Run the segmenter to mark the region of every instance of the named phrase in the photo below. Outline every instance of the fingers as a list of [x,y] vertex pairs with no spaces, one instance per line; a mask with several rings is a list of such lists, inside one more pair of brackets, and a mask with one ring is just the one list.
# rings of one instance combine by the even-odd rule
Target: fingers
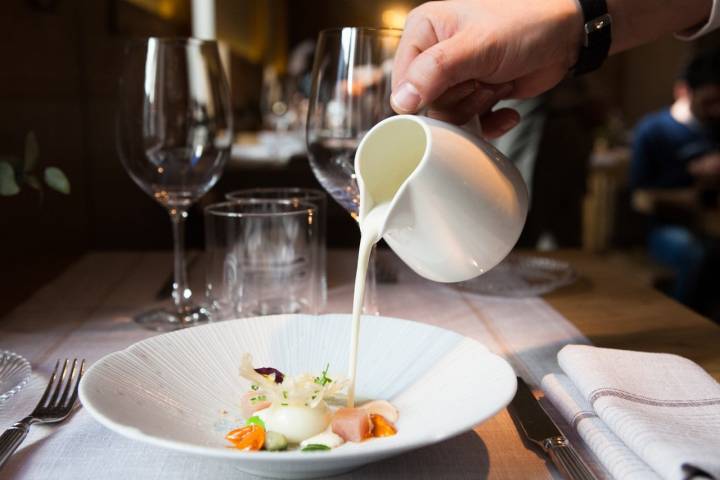
[[[403,78],[408,67],[415,58],[422,52],[426,50],[439,41],[433,26],[428,17],[414,11],[409,15],[405,25],[404,31],[397,48],[394,59],[392,79],[393,92]],[[419,7],[417,11],[424,7]]]
[[470,80],[452,87],[434,102],[428,110],[428,116],[460,125],[467,123],[473,116],[484,115],[500,100],[507,97],[513,90],[512,84],[494,85],[488,85],[474,80]]
[[393,90],[390,102],[397,113],[414,113],[438,99],[446,90],[471,78],[475,78],[478,73],[472,66],[473,61],[472,42],[466,42],[463,34],[458,34],[431,46],[411,59],[403,71],[403,63],[407,62],[413,54],[407,52],[403,52],[393,80],[397,85]]
[[436,110],[443,110],[453,107],[459,102],[471,95],[476,93],[481,90],[489,94],[493,94],[492,85],[483,85],[480,81],[472,79],[453,86],[445,92],[437,99],[433,103],[429,108]]
[[506,133],[513,128],[519,123],[521,118],[518,112],[509,108],[503,108],[487,114],[480,118],[483,136],[491,139],[499,137]]

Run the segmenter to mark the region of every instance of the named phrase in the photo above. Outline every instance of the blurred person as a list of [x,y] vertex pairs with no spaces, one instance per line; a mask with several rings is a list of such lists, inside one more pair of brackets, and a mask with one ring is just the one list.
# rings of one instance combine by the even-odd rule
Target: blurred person
[[636,126],[630,177],[630,186],[633,192],[633,204],[637,210],[648,215],[650,226],[648,245],[650,255],[657,261],[671,268],[676,276],[671,294],[679,301],[702,311],[714,293],[702,291],[707,285],[718,284],[718,269],[711,266],[716,257],[717,242],[695,225],[695,219],[705,208],[717,208],[717,187],[720,176],[720,50],[710,50],[699,55],[691,61],[674,87],[675,101],[670,107],[647,116]]

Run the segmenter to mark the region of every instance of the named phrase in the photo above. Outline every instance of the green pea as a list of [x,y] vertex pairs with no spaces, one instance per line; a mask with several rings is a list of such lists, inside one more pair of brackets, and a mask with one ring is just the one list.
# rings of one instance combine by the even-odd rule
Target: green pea
[[265,437],[264,445],[263,446],[265,450],[272,451],[278,451],[287,449],[288,444],[287,440],[285,436],[277,432],[267,431]]

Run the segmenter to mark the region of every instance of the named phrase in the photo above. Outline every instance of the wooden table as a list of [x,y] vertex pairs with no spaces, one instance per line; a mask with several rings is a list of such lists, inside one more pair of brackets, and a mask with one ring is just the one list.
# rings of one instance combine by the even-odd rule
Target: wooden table
[[[720,328],[712,322],[646,285],[642,279],[642,275],[633,264],[620,259],[574,251],[562,251],[543,255],[569,262],[578,272],[580,279],[575,284],[545,296],[545,300],[568,319],[597,346],[655,352],[675,353],[689,358],[700,364],[720,382]],[[548,474],[546,466],[538,462],[539,457],[507,458],[507,451],[503,446],[520,444],[521,440],[517,435],[508,433],[511,419],[505,411],[476,429],[488,448],[488,457],[491,466],[497,462],[517,461],[520,472],[516,478],[543,478]],[[495,478],[491,467],[489,478]]]
[[593,255],[572,250],[547,254],[552,257],[570,262],[580,275],[580,281],[569,287],[545,296],[545,300],[566,317],[597,346],[646,351],[673,353],[693,359],[720,382],[720,328],[714,323],[648,286],[637,266],[621,257]]
[[[581,278],[575,284],[547,296],[546,301],[569,320],[597,346],[675,353],[694,359],[716,378],[720,379],[720,329],[709,321],[646,286],[640,273],[629,263],[615,257],[603,257],[575,251],[563,251],[550,256],[572,263]],[[31,352],[24,352],[37,364],[46,364],[64,351],[59,346],[82,350],[82,343],[73,342],[73,334],[98,315],[97,298],[102,298],[103,312],[127,311],[127,305],[144,306],[152,300],[155,291],[167,277],[170,266],[170,254],[164,253],[95,252],[81,258],[72,272],[45,286],[32,298],[0,320],[0,348],[34,334]],[[429,450],[433,467],[423,478],[469,479],[474,478],[510,479],[535,479],[552,478],[557,475],[541,455],[524,444],[507,412],[503,411],[476,429],[478,436],[468,433],[446,442],[441,449]],[[329,284],[336,287],[352,279],[353,252],[330,252],[328,260],[330,268]],[[389,463],[392,467],[371,469],[364,478],[402,478],[403,462],[412,462],[411,454],[406,460]],[[145,336],[118,312],[115,327],[132,335]],[[107,326],[92,331],[92,341],[102,343],[108,333]],[[464,450],[470,443],[473,449],[471,456],[453,455],[461,444]],[[31,456],[18,461],[34,461]]]

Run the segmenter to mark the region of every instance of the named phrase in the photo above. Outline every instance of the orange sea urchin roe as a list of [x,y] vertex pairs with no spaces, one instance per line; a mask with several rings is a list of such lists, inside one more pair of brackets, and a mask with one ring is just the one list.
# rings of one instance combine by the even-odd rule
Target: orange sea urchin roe
[[256,451],[261,449],[265,440],[265,429],[258,425],[249,425],[231,431],[224,437],[232,443],[237,449],[248,451]]
[[377,414],[370,414],[370,418],[373,426],[372,431],[372,437],[384,437],[396,435],[397,431],[393,425],[386,418],[381,415]]

